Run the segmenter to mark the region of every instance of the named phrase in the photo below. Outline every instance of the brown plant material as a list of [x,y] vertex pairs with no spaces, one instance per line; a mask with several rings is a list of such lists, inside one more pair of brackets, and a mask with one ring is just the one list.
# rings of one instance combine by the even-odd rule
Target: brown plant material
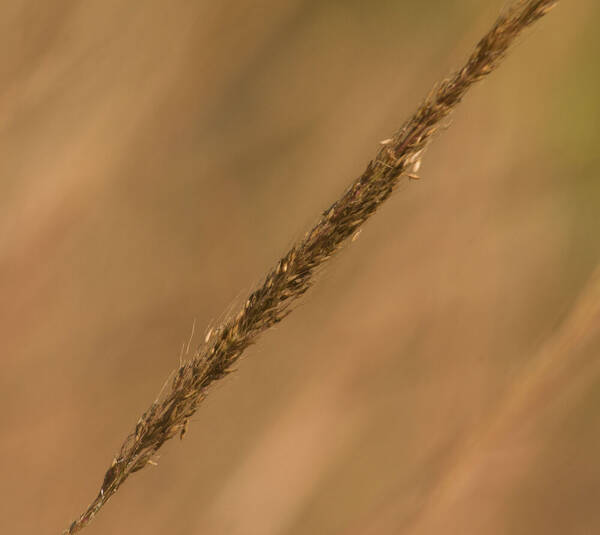
[[239,312],[210,332],[203,347],[197,351],[193,359],[183,364],[174,374],[168,393],[156,400],[138,421],[134,431],[128,436],[104,477],[99,494],[85,512],[64,532],[70,535],[83,529],[131,474],[154,462],[153,457],[162,445],[177,434],[183,437],[189,420],[205,397],[211,384],[227,375],[247,347],[256,341],[259,335],[286,317],[291,311],[292,304],[312,286],[317,271],[359,228],[392,193],[402,177],[415,178],[425,149],[439,128],[470,87],[497,68],[509,47],[521,32],[549,11],[557,0],[520,0],[500,16],[490,30],[479,42],[463,67],[435,87],[404,126],[389,139],[381,142],[381,147],[364,172],[334,204],[324,212],[316,224],[277,264],[267,275],[262,285],[250,295]]

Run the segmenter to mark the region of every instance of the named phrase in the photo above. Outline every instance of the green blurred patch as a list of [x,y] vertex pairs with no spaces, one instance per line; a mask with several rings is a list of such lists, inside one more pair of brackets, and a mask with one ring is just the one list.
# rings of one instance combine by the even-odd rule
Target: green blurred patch
[[590,163],[596,168],[600,158],[598,147],[600,139],[600,107],[598,97],[600,93],[600,42],[596,37],[596,28],[600,7],[593,10],[595,16],[588,17],[585,21],[581,21],[583,26],[579,32],[575,46],[570,50],[566,60],[557,72],[558,77],[554,86],[554,90],[550,97],[547,113],[548,123],[545,130],[549,143],[567,166],[573,166],[579,169],[585,168]]
[[572,224],[568,254],[570,267],[581,276],[586,277],[590,270],[597,264],[600,257],[600,244],[596,238],[600,229],[600,150],[600,106],[598,98],[600,91],[600,42],[595,35],[600,6],[591,9],[588,17],[579,19],[580,27],[577,38],[560,67],[556,69],[557,77],[548,99],[545,121],[540,127],[540,139],[550,150],[551,160],[557,176],[564,181]]

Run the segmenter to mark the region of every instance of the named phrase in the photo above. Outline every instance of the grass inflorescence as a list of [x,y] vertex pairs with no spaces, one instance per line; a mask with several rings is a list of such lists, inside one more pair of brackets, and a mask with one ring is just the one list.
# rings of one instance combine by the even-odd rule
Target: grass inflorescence
[[323,214],[311,230],[283,256],[266,276],[261,286],[250,294],[239,312],[211,331],[204,344],[189,361],[183,363],[174,373],[166,390],[139,419],[133,431],[127,438],[105,474],[99,493],[87,509],[64,533],[72,535],[85,527],[131,474],[154,462],[153,457],[165,442],[177,435],[183,437],[189,420],[205,397],[211,384],[228,375],[244,351],[265,331],[285,318],[291,312],[293,304],[313,285],[317,271],[361,226],[393,192],[401,179],[416,178],[423,152],[454,108],[458,105],[469,88],[496,69],[511,45],[521,32],[548,12],[557,0],[520,0],[504,12],[478,43],[463,67],[436,86],[402,127],[391,137],[383,141],[374,159],[370,161],[362,175]]

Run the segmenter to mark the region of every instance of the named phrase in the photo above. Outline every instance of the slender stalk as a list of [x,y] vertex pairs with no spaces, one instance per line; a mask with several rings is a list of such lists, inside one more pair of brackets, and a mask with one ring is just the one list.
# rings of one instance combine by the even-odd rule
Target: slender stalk
[[423,152],[444,120],[459,103],[469,88],[497,68],[509,47],[521,32],[548,12],[557,0],[520,0],[499,17],[491,28],[479,42],[463,67],[435,87],[400,130],[383,142],[375,157],[367,166],[364,172],[333,205],[326,210],[316,224],[276,265],[266,276],[262,285],[250,295],[239,312],[210,333],[203,347],[196,352],[193,359],[183,364],[175,373],[167,393],[151,405],[138,421],[134,431],[128,436],[106,473],[98,495],[85,512],[64,532],[71,535],[84,528],[131,474],[145,467],[164,443],[178,434],[183,437],[188,421],[205,397],[211,384],[227,375],[247,347],[255,342],[259,335],[283,319],[291,312],[293,303],[312,286],[317,271],[359,228],[392,193],[402,177],[415,178]]

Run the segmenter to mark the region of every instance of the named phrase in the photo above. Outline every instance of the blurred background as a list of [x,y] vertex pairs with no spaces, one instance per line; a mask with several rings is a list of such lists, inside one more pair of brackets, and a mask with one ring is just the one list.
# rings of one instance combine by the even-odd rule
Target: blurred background
[[[400,126],[435,82],[460,65],[507,1],[312,0],[91,2],[15,0],[0,3],[0,333],[1,347],[0,515],[5,533],[60,533],[94,498],[112,458],[175,366],[196,322],[192,348],[258,284],[268,269],[364,168],[382,140]],[[162,449],[158,464],[131,477],[84,533],[236,535],[507,533],[595,533],[599,532],[600,448],[600,276],[594,271],[600,252],[600,151],[600,36],[596,29],[600,6],[595,0],[564,2],[519,41],[500,70],[470,93],[424,157],[420,181],[406,182],[319,277],[319,282],[290,317],[247,352],[236,373],[215,387],[191,423],[185,441],[173,440]]]

